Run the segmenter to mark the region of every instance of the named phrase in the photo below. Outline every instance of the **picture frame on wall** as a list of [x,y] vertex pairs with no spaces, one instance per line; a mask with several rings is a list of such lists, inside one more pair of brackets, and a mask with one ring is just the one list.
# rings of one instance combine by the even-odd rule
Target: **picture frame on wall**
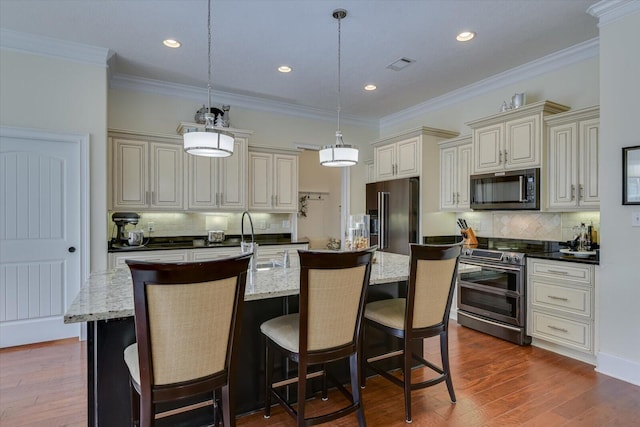
[[626,147],[622,147],[623,169],[622,185],[623,191],[622,205],[640,205],[640,145],[636,146]]

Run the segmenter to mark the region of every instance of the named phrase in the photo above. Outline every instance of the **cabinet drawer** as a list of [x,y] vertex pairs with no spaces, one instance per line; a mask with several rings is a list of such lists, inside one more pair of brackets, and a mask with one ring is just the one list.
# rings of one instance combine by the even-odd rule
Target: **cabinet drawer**
[[530,327],[531,336],[553,342],[583,351],[592,352],[592,325],[591,321],[582,322],[571,320],[541,312],[534,309],[531,314],[532,323]]
[[130,259],[146,261],[161,262],[186,262],[188,259],[188,252],[185,250],[168,250],[166,251],[144,251],[144,253],[136,253],[130,252],[126,254],[109,254],[108,261],[109,259],[109,268],[127,268],[126,259]]
[[532,293],[530,299],[533,306],[551,308],[588,317],[591,317],[591,301],[592,295],[591,288],[577,288],[549,283],[537,278],[531,278],[530,282]]
[[529,265],[530,266],[529,275],[537,275],[549,277],[591,285],[593,282],[593,270],[591,266],[568,262],[561,262],[547,261],[532,259]]
[[191,261],[206,261],[220,259],[240,255],[241,252],[239,247],[232,248],[221,248],[199,249],[192,250],[191,255]]

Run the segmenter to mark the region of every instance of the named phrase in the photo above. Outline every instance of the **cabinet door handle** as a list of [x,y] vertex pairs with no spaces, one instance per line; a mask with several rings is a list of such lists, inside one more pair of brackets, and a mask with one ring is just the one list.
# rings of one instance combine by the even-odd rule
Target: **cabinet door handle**
[[583,191],[584,189],[582,184],[580,184],[579,187],[579,198],[580,200],[584,200],[584,196]]
[[150,193],[151,192],[147,191],[145,193],[145,202],[146,204],[150,204],[151,202],[150,197]]
[[504,150],[504,160],[506,164],[508,160],[507,151],[507,150]]
[[219,206],[219,193],[216,193],[215,196],[215,206]]
[[155,197],[155,191],[151,191],[151,204],[154,204],[156,200]]
[[460,194],[458,193],[456,193],[457,197],[457,204],[461,203],[460,202]]
[[567,275],[568,273],[567,271],[551,270],[546,270],[550,273],[558,274],[563,275]]
[[502,150],[499,150],[499,164],[503,163],[502,162]]
[[560,328],[552,325],[547,325],[548,328],[554,330],[566,333],[568,332],[568,330],[564,328]]
[[571,187],[571,199],[572,201],[575,200],[575,185],[572,184]]
[[279,205],[278,204],[278,195],[276,195],[274,196],[275,202],[275,206]]
[[548,295],[546,296],[550,299],[564,301],[570,301],[567,298],[554,296],[555,295]]

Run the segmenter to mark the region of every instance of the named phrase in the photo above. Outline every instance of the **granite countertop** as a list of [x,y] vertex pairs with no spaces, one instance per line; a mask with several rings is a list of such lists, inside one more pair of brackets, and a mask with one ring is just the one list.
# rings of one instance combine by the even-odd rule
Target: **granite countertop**
[[599,265],[599,253],[596,255],[590,256],[586,258],[581,258],[559,252],[548,252],[546,253],[527,253],[525,257],[560,261],[564,261],[578,263],[588,264],[595,265]]
[[[105,320],[133,316],[133,298],[130,270],[126,268],[99,273],[93,273],[84,285],[65,314],[64,323],[72,323]],[[250,273],[247,278],[245,301],[256,300],[293,295],[297,295],[299,291],[299,279],[300,271],[298,267],[288,268],[279,267]],[[409,256],[382,252],[376,252],[376,261],[372,266],[370,281],[371,285],[401,281],[407,281],[409,269]],[[461,264],[460,269],[467,268]]]
[[[207,243],[207,236],[186,236],[164,237],[152,237],[144,246],[134,246],[122,245],[109,242],[108,249],[108,253],[132,252],[164,250],[220,248],[231,247],[239,247],[241,242],[241,237],[238,235],[228,235],[223,242],[213,243]],[[268,234],[264,235],[256,235],[256,241],[260,246],[279,245],[309,244],[309,239],[305,238],[292,240],[290,234]],[[245,236],[245,241],[251,241],[251,237]]]

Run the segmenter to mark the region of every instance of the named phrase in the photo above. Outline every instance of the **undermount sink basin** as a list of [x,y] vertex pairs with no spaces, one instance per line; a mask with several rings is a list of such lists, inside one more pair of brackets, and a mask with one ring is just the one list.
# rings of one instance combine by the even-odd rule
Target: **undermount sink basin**
[[260,262],[256,264],[256,269],[261,270],[268,270],[276,268],[280,268],[284,267],[282,261],[274,260],[269,260],[267,261],[260,261]]

